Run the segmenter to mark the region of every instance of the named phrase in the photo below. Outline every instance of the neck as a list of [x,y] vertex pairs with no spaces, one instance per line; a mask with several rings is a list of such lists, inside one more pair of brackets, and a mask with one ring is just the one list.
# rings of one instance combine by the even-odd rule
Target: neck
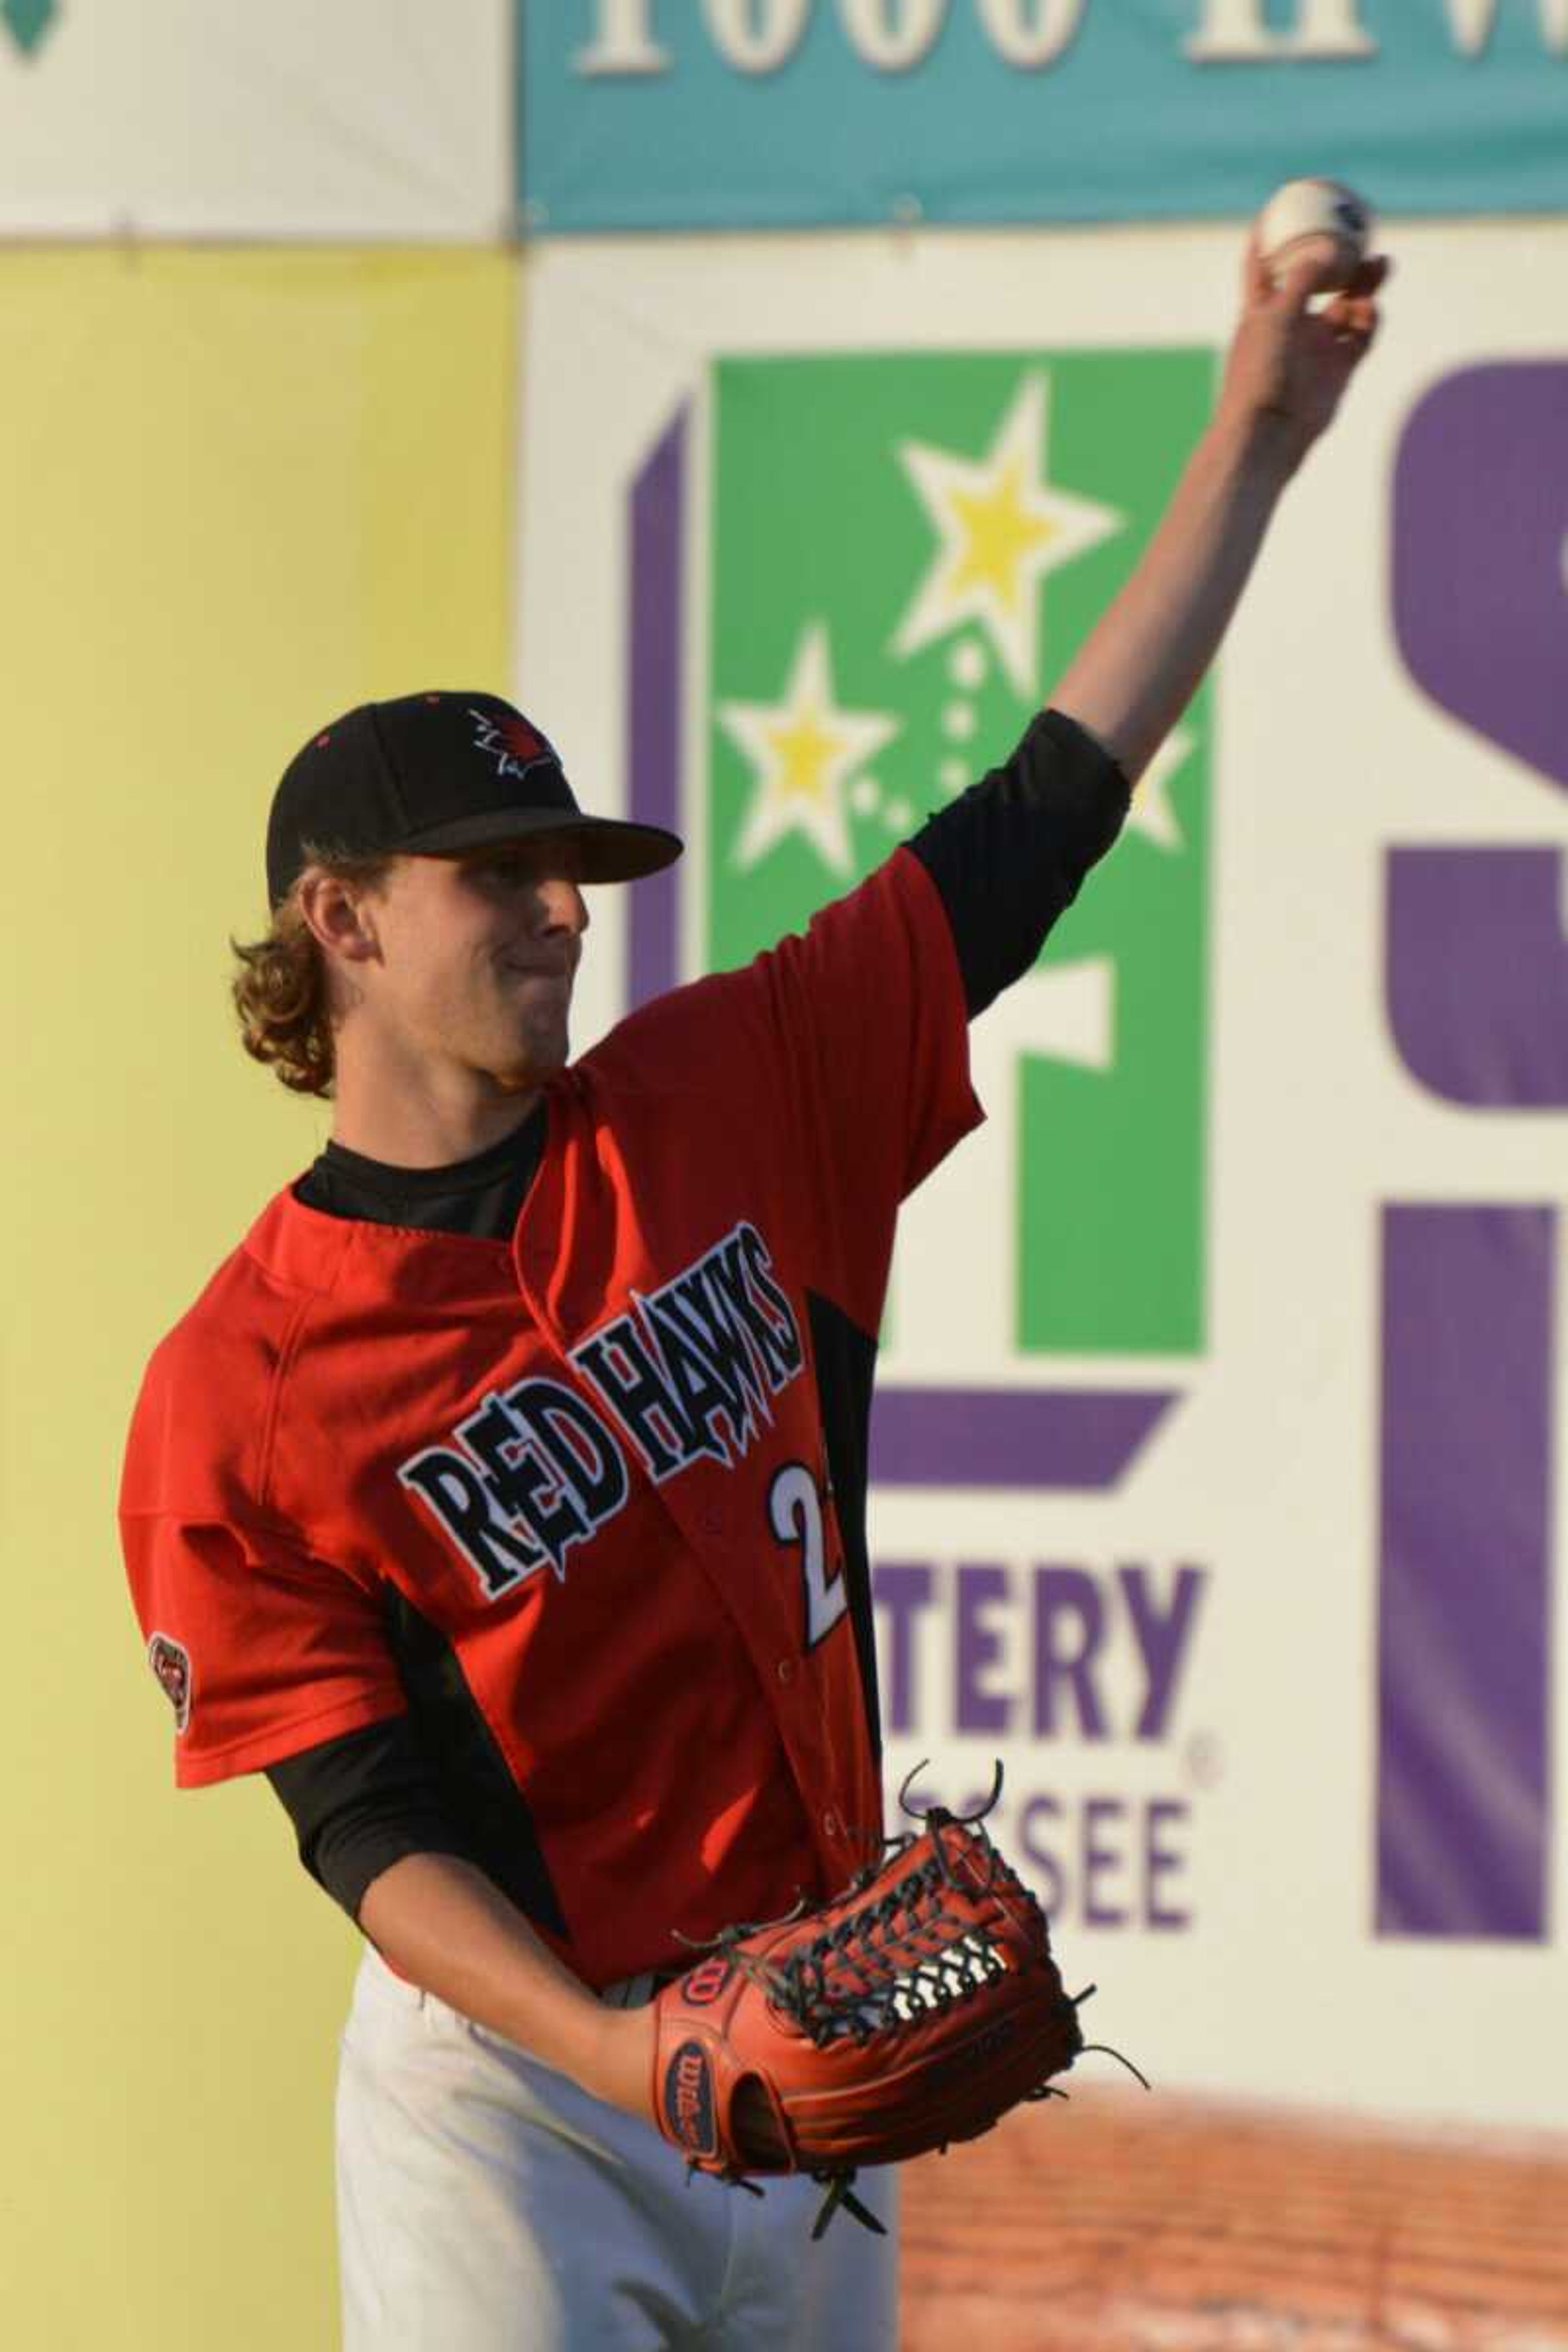
[[360,1063],[340,1060],[335,1081],[332,1139],[342,1146],[386,1165],[411,1169],[448,1166],[489,1150],[520,1129],[541,1098],[539,1087],[510,1088],[484,1074],[462,1068],[371,1073]]

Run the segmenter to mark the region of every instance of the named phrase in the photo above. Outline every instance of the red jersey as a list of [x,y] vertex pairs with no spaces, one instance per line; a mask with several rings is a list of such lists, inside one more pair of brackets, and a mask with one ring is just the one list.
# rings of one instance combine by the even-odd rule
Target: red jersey
[[[835,1371],[846,1331],[868,1366],[882,1308],[898,1204],[980,1116],[967,1080],[965,1002],[947,916],[921,862],[902,849],[862,886],[747,969],[677,990],[630,1017],[548,1088],[546,1144],[510,1244],[338,1219],[279,1193],[152,1360],[130,1433],[121,1525],[134,1601],[153,1665],[176,1706],[176,1779],[192,1786],[257,1769],[410,1706],[409,1683],[388,1630],[401,1610],[437,1633],[538,1850],[532,1921],[591,1986],[679,1958],[674,1931],[695,1939],[841,1885],[872,1849],[882,1827],[862,1491],[868,1385]],[[860,1465],[836,1495],[829,1457]]]

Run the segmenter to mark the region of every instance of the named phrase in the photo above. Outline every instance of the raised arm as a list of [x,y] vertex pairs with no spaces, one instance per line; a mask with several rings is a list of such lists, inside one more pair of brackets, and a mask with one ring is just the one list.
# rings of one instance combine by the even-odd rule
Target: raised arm
[[1089,637],[1049,698],[1052,707],[1077,720],[1113,756],[1130,783],[1136,781],[1189,700],[1215,653],[1250,572],[1279,499],[1312,442],[1331,424],[1351,377],[1366,354],[1377,329],[1376,294],[1389,268],[1384,257],[1367,261],[1347,289],[1316,312],[1308,304],[1332,265],[1309,258],[1276,287],[1262,265],[1254,237],[1244,255],[1242,306],[1214,416],[1184,472],[1173,499],[1136,572]]

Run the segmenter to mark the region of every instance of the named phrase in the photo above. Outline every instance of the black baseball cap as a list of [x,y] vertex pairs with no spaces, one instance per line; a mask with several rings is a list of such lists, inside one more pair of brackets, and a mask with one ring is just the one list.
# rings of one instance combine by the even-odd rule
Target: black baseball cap
[[410,853],[449,854],[548,833],[573,836],[572,879],[591,883],[634,880],[658,871],[682,854],[681,839],[661,827],[584,814],[579,808],[555,749],[538,729],[511,705],[489,693],[441,690],[358,706],[317,733],[289,762],[274,794],[267,835],[267,879],[270,906],[280,906],[308,862],[307,846],[351,857]]

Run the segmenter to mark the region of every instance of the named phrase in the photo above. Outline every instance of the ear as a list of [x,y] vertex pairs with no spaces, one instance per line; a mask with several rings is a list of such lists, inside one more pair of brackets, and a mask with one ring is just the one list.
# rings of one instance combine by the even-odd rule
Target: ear
[[308,867],[297,887],[300,915],[319,946],[331,957],[349,962],[367,961],[379,957],[380,946],[374,920],[373,895],[362,887],[354,887],[322,868]]

